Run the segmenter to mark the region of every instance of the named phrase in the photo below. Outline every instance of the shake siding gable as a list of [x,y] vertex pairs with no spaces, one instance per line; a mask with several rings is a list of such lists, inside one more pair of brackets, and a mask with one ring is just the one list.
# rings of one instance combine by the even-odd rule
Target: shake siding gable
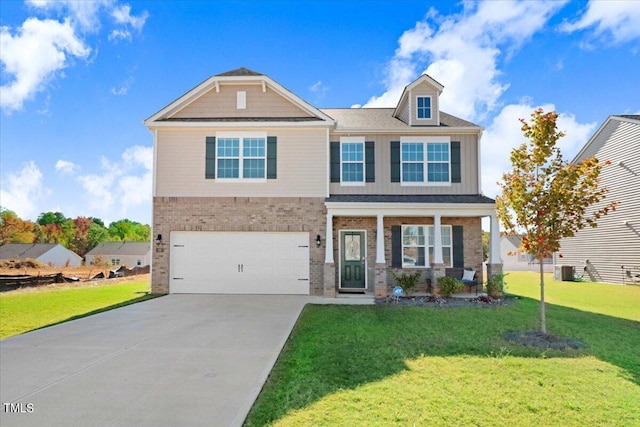
[[[601,163],[608,160],[612,163],[602,168],[601,185],[607,187],[609,192],[604,200],[591,208],[596,209],[612,201],[620,202],[616,210],[598,220],[598,227],[581,229],[574,237],[561,240],[560,252],[562,258],[556,255],[555,264],[573,266],[579,275],[587,267],[584,278],[596,281],[622,283],[625,270],[622,266],[634,269],[640,269],[640,190],[640,123],[610,119],[583,151],[578,160],[595,155]],[[640,270],[633,270],[637,274]]]

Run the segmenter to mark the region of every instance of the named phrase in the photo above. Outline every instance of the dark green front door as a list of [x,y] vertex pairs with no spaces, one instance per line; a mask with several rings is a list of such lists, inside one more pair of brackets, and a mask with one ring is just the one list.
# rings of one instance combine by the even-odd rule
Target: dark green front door
[[366,276],[365,241],[365,233],[362,231],[343,231],[341,234],[341,277],[340,288],[345,289],[364,289],[366,286],[365,280]]

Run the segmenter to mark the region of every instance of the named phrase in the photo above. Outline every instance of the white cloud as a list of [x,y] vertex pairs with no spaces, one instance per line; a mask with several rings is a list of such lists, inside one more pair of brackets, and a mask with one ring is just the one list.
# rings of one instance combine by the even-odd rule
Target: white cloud
[[80,167],[72,162],[60,159],[56,162],[55,167],[56,170],[64,174],[73,174],[81,169],[80,168]]
[[125,30],[115,29],[108,35],[108,40],[116,43],[121,40],[125,40],[130,42],[132,40],[132,36],[130,32],[131,31]]
[[43,174],[33,161],[29,161],[21,170],[16,173],[8,173],[2,180],[3,185],[0,191],[0,202],[3,207],[14,211],[20,217],[25,219],[30,218],[34,218],[38,213],[38,208],[36,203],[42,198],[47,196],[51,191],[44,186],[44,181]]
[[[510,156],[511,150],[526,141],[521,130],[522,125],[519,119],[529,121],[531,112],[540,107],[545,111],[555,111],[555,106],[551,104],[537,106],[526,103],[506,105],[485,131],[482,140],[482,181],[483,191],[487,196],[494,197],[500,192],[497,182],[501,179],[504,172],[511,169]],[[570,161],[588,140],[595,130],[597,123],[579,123],[574,115],[565,113],[560,113],[557,124],[559,130],[563,131],[567,134],[557,142],[565,159]]]
[[135,79],[131,76],[125,80],[119,87],[112,87],[110,90],[111,94],[118,96],[126,95],[128,92],[131,86]]
[[9,112],[21,109],[25,100],[32,98],[36,93],[44,89],[47,82],[68,65],[69,57],[86,58],[92,50],[76,35],[68,20],[63,23],[52,20],[40,20],[36,18],[29,18],[24,22],[15,35],[12,35],[8,27],[0,27],[0,60],[6,73],[14,78],[6,84],[0,87],[0,104],[3,109]]
[[101,173],[82,175],[77,178],[87,194],[89,208],[96,211],[101,215],[112,216],[114,212],[123,217],[134,207],[150,203],[151,199],[152,183],[153,151],[152,147],[135,146],[127,149],[121,156],[120,160],[113,162],[102,156],[100,163]]
[[560,29],[565,32],[574,32],[593,28],[593,35],[598,38],[601,38],[603,42],[611,42],[618,44],[634,40],[640,38],[640,2],[636,1],[622,1],[618,0],[602,1],[597,1],[591,0],[588,4],[585,13],[576,21],[572,23],[568,22],[564,22]]
[[508,2],[485,1],[478,4],[466,3],[464,13],[442,17],[433,9],[411,29],[400,36],[398,48],[386,68],[385,93],[369,100],[364,107],[392,107],[396,105],[404,87],[423,71],[445,86],[441,99],[441,107],[443,111],[472,120],[482,119],[487,113],[498,108],[498,100],[509,84],[499,82],[500,73],[497,64],[499,56],[512,54],[536,32],[544,26],[555,12],[564,6],[564,1],[546,2],[512,1]]
[[31,5],[35,10],[60,14],[64,16],[72,23],[73,27],[83,32],[92,33],[98,32],[100,28],[100,14],[101,10],[112,5],[113,0],[95,0],[89,1],[67,0],[28,0],[27,3]]
[[112,15],[116,22],[123,25],[130,26],[137,31],[140,32],[145,24],[149,14],[147,11],[143,11],[140,15],[136,16],[131,15],[131,9],[130,5],[126,4],[124,5],[115,7],[113,11],[112,10]]

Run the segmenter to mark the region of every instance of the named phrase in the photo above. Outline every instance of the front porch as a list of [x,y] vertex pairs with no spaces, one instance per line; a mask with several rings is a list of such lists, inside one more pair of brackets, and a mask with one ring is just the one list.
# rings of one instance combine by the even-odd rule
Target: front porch
[[[491,225],[488,267],[489,277],[502,272],[499,245],[499,235],[493,200],[480,196],[447,197],[450,203],[429,203],[432,196],[383,197],[380,201],[371,200],[371,196],[357,201],[344,201],[335,195],[324,202],[327,208],[324,273],[324,297],[332,297],[356,292],[382,297],[389,295],[395,285],[394,275],[420,273],[419,284],[415,292],[433,292],[438,277],[446,276],[447,269],[462,268],[474,270],[480,289],[484,280],[481,219],[489,216]],[[475,294],[475,288],[467,289]]]

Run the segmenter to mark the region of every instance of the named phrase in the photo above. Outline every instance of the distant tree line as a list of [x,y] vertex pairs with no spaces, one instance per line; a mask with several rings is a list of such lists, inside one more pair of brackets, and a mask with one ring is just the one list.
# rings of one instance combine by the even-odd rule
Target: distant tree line
[[35,222],[22,219],[13,211],[0,207],[0,244],[11,243],[58,243],[75,252],[82,257],[100,243],[108,241],[150,241],[151,230],[150,226],[126,219],[111,222],[108,227],[98,218],[80,216],[74,219],[65,217],[61,212],[42,212]]

